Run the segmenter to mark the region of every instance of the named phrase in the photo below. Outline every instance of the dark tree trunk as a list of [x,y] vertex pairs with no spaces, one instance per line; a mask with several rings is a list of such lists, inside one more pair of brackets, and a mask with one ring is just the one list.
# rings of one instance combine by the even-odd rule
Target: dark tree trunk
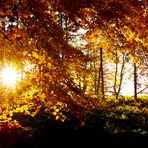
[[116,64],[115,71],[114,79],[114,83],[113,90],[114,88],[114,93],[117,99],[117,93],[116,86],[117,88],[116,84],[117,86],[117,81],[118,67],[118,57],[117,48],[115,52],[116,59],[115,64]]
[[123,79],[124,73],[125,59],[125,54],[123,54],[122,63],[120,75],[120,81],[118,90],[117,95],[117,99],[120,93]]
[[137,66],[135,62],[134,65],[134,99],[137,100]]
[[100,82],[101,86],[101,95],[104,100],[105,93],[104,88],[104,75],[103,62],[103,50],[104,49],[100,48],[100,71],[99,69],[100,78],[101,84]]

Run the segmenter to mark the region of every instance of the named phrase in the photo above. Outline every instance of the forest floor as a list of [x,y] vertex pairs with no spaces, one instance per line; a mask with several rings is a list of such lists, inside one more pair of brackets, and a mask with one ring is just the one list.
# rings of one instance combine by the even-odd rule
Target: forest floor
[[43,135],[43,133],[37,137],[27,141],[23,140],[21,142],[17,142],[14,144],[8,144],[11,142],[4,139],[0,139],[0,148],[36,148],[53,147],[80,148],[84,148],[88,147],[92,148],[101,147],[106,147],[123,148],[127,147],[131,148],[144,148],[148,147],[148,136],[146,136],[130,135],[127,133],[126,133],[119,135],[105,135],[101,133],[97,133],[93,131],[90,130],[78,131],[73,132],[69,131],[70,132],[64,131],[54,131],[54,133],[51,132],[53,132],[47,130]]
[[17,129],[14,131],[8,131],[1,133],[0,138],[0,148],[44,148],[56,147],[61,148],[59,147],[70,148],[87,148],[85,147],[94,148],[98,148],[102,147],[102,148],[106,147],[123,148],[144,148],[148,147],[148,135],[146,134],[141,134],[128,131],[121,133],[108,133],[99,128],[86,126],[75,128],[73,126],[69,126],[67,127],[55,122],[54,124],[53,122],[53,126],[49,125],[44,126],[40,131],[39,134],[33,136],[29,133],[28,132],[20,131]]
[[45,112],[39,114],[34,117],[29,116],[22,114],[17,114],[13,117],[13,121],[8,122],[10,123],[0,122],[0,148],[51,148],[55,147],[73,148],[87,148],[85,147],[94,148],[102,148],[106,147],[123,148],[144,148],[148,147],[148,100],[144,99],[137,102],[133,100],[123,100],[116,102],[109,101],[106,103],[109,108],[113,108],[109,110],[103,109],[98,109],[91,113],[86,116],[85,119],[81,120],[72,115],[68,111],[68,119],[63,122],[59,120],[52,118],[46,118]]
[[[68,130],[70,131],[63,130],[65,131],[52,131],[52,132],[47,130],[38,137],[32,141],[31,141],[25,145],[23,145],[23,146],[28,147],[51,147],[51,144],[53,147],[57,147],[76,148],[83,148],[90,147],[88,148],[105,147],[123,148],[127,147],[137,148],[141,148],[148,147],[148,136],[145,135],[145,136],[133,134],[126,133],[111,135],[113,134],[107,134],[95,131],[95,129],[79,129],[75,131]],[[22,147],[22,146],[21,144],[20,147]]]

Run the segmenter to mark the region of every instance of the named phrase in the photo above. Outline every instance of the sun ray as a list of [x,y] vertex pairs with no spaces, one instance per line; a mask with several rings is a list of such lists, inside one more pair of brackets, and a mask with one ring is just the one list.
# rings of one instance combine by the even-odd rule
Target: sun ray
[[4,67],[1,72],[0,74],[0,78],[3,85],[10,87],[15,87],[19,79],[19,75],[17,71],[16,67],[14,67],[11,65]]

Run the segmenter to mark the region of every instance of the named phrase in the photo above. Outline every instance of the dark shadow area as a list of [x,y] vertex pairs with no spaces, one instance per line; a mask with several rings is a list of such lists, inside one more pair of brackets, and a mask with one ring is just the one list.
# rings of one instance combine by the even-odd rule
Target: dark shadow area
[[[107,112],[105,111],[99,110],[94,113],[89,115],[85,118],[85,123],[83,126],[78,119],[73,116],[72,117],[69,113],[69,119],[64,122],[58,121],[60,120],[55,120],[51,118],[45,121],[40,124],[38,122],[38,131],[36,128],[36,133],[31,140],[25,141],[27,142],[18,143],[14,146],[17,148],[28,148],[30,147],[35,148],[54,147],[79,148],[83,148],[90,147],[88,148],[109,147],[118,147],[123,148],[127,147],[131,148],[140,148],[147,147],[148,145],[148,136],[146,132],[147,132],[147,125],[144,126],[139,124],[142,121],[139,121],[140,117],[136,115],[135,114],[133,118],[122,120],[124,119],[116,119],[111,117],[107,117]],[[138,132],[138,130],[140,131],[144,130],[145,128],[145,133]],[[38,117],[33,118],[36,119],[40,117]],[[35,126],[33,123],[32,128],[34,126]],[[31,121],[30,119],[30,123],[31,125]],[[117,133],[117,129],[119,130]],[[40,119],[41,121],[41,116]],[[146,119],[145,122],[147,121]],[[43,124],[42,126],[40,125]]]

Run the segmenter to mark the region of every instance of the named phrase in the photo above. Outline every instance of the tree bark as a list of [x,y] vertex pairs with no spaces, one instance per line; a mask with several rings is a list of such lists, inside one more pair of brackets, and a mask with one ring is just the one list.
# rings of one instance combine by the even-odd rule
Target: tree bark
[[135,62],[134,63],[134,99],[137,100],[137,66]]
[[116,63],[115,72],[114,79],[114,83],[113,90],[114,88],[114,93],[117,99],[117,90],[116,89],[117,81],[118,67],[118,56],[117,49],[115,53],[116,58],[115,65]]
[[101,46],[100,51],[100,72],[101,86],[101,93],[103,100],[105,95],[104,88],[104,75],[103,62],[103,50]]
[[122,64],[121,68],[120,77],[119,87],[117,93],[117,99],[120,93],[123,79],[124,72],[125,60],[125,54],[123,54],[122,60]]

